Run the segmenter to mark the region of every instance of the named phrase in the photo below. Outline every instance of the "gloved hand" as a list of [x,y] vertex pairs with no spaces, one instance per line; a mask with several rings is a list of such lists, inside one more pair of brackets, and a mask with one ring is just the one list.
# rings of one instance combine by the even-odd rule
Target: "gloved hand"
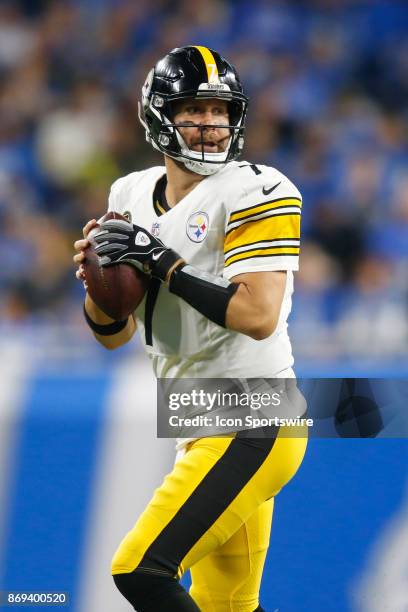
[[114,219],[101,223],[99,231],[92,236],[91,240],[94,245],[95,251],[100,258],[101,265],[105,267],[119,263],[127,263],[133,265],[143,272],[163,281],[167,280],[173,270],[185,261],[176,252],[166,246],[158,239],[142,227],[123,220]]

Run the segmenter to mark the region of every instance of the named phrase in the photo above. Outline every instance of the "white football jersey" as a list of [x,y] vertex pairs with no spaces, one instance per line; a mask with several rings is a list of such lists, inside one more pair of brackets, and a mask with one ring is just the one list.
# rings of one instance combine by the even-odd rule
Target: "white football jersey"
[[136,311],[137,325],[157,377],[220,378],[275,377],[293,365],[291,345],[287,331],[287,319],[291,309],[291,296],[293,289],[293,271],[298,269],[300,229],[301,196],[295,186],[281,173],[273,168],[240,161],[230,163],[216,174],[205,177],[184,199],[162,215],[153,204],[153,193],[157,182],[166,172],[165,167],[154,167],[144,171],[135,172],[117,180],[112,187],[109,200],[109,210],[123,214],[135,224],[142,226],[178,253],[190,264],[204,271],[230,279],[240,273],[287,270],[286,289],[277,328],[269,338],[257,341],[241,333],[222,328],[209,320],[180,298],[170,293],[164,284],[160,287],[151,320],[152,334],[151,346],[146,343],[145,323],[146,297]]

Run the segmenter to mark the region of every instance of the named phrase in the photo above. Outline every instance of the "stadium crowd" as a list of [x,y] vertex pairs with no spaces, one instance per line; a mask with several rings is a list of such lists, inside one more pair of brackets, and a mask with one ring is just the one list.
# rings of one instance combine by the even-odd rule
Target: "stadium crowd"
[[406,103],[408,92],[408,7],[405,2],[378,0],[243,1],[199,0],[72,0],[68,1],[4,0],[0,6],[0,314],[3,324],[15,326],[60,322],[83,324],[80,305],[84,292],[74,275],[71,246],[85,221],[106,211],[108,188],[116,177],[162,161],[146,144],[137,117],[137,103],[147,70],[169,49],[186,44],[202,44],[216,49],[236,64],[251,101],[244,159],[278,167],[296,183],[304,197],[301,261],[291,322],[295,348],[303,354],[369,356],[406,358],[408,335],[408,120]]

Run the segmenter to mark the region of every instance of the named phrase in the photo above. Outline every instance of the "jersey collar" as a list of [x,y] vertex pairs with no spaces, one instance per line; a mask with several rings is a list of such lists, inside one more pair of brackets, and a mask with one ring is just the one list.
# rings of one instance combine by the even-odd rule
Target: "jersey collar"
[[157,216],[161,216],[170,210],[170,206],[169,206],[166,198],[165,191],[167,184],[167,177],[165,173],[162,177],[160,177],[155,186],[153,193],[153,207]]

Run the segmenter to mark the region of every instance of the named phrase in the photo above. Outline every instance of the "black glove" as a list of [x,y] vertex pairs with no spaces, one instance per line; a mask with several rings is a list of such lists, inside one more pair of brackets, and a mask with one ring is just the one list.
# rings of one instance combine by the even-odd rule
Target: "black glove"
[[177,262],[184,263],[183,259],[174,251],[166,246],[146,230],[141,227],[126,221],[117,219],[113,219],[101,223],[99,231],[90,238],[95,250],[100,259],[101,265],[105,267],[119,263],[127,263],[133,265],[143,272],[164,281],[171,269],[176,267]]

